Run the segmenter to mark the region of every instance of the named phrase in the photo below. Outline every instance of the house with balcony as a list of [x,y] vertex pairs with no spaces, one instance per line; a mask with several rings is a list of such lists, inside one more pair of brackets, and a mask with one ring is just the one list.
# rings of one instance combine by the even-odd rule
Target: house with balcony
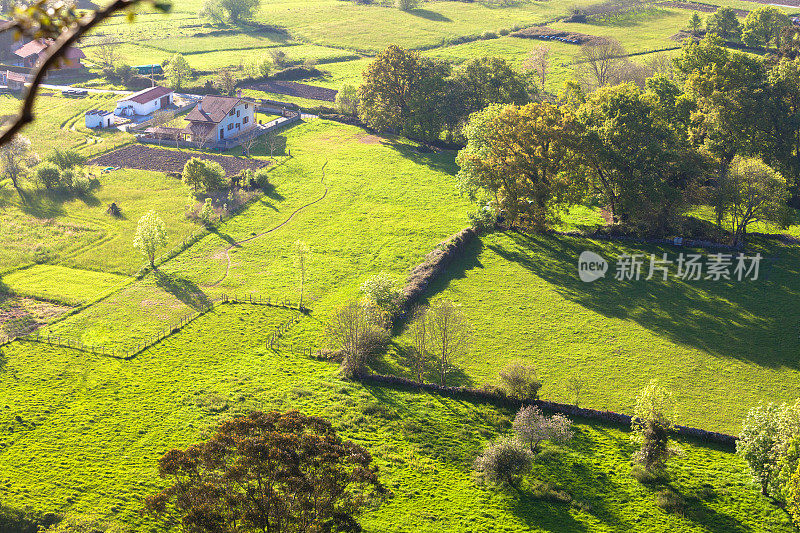
[[201,140],[213,144],[233,140],[257,127],[255,116],[255,104],[239,97],[217,96],[205,96],[184,118],[190,123],[184,130],[188,141],[195,142]]

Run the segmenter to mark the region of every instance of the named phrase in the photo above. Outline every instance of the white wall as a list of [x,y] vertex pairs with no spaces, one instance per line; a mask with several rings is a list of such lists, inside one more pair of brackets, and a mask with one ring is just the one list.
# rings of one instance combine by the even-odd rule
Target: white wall
[[[117,106],[115,110],[115,114],[120,115],[122,114],[122,109],[129,107],[133,107],[134,114],[142,116],[149,115],[158,110],[161,109],[161,97],[142,104],[126,100],[118,102]],[[166,95],[169,99],[169,103],[173,104],[173,93]]]
[[[255,105],[249,102],[240,102],[234,109],[234,115],[232,116],[229,114],[217,125],[215,133],[215,140],[220,140],[220,129],[224,129],[224,135],[223,139],[230,139],[238,136],[252,129],[256,126],[255,115]],[[244,125],[243,119],[248,116],[248,123]],[[232,129],[228,130],[228,125],[233,125]]]

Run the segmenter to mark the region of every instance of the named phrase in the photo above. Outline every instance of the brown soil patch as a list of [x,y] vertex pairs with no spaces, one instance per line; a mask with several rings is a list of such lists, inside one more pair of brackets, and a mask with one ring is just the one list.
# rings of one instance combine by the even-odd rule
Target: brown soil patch
[[512,37],[548,40],[570,44],[580,45],[589,43],[598,44],[606,42],[606,38],[570,31],[558,30],[545,26],[535,26],[512,33]]
[[280,94],[308,99],[330,102],[335,102],[338,91],[331,89],[290,81],[276,80],[272,80],[255,85],[252,88],[266,92]]
[[268,161],[187,151],[170,150],[155,148],[138,144],[132,144],[100,156],[89,161],[90,164],[101,166],[110,166],[164,172],[181,173],[186,162],[193,157],[214,161],[220,164],[225,171],[227,176],[233,176],[246,169],[256,170],[269,165]]
[[358,141],[364,144],[371,144],[369,145],[379,144],[383,141],[381,138],[375,135],[368,134],[362,136],[358,138]]
[[0,337],[5,336],[13,337],[28,334],[43,326],[48,322],[60,316],[69,311],[71,307],[25,297],[16,297],[0,296]]

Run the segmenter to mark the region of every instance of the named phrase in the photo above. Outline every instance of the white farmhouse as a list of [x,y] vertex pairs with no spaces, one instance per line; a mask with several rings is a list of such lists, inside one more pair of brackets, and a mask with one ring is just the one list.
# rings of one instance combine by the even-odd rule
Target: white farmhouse
[[193,142],[200,138],[215,142],[233,139],[251,130],[257,126],[255,118],[255,104],[238,97],[212,96],[206,96],[184,118],[191,123],[185,129],[186,136]]
[[129,95],[118,101],[114,114],[120,116],[124,117],[137,115],[142,116],[149,115],[160,109],[168,107],[173,103],[174,94],[172,90],[161,86],[155,86]]
[[111,127],[114,123],[114,112],[93,109],[85,112],[85,124],[87,128],[106,128]]

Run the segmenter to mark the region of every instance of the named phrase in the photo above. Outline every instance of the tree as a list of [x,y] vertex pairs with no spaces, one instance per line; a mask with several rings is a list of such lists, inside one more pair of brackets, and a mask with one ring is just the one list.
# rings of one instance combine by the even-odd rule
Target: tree
[[226,22],[227,16],[224,9],[223,9],[219,0],[205,0],[198,14],[200,17],[205,18],[216,24],[223,24]]
[[394,316],[401,312],[404,299],[404,294],[401,288],[398,287],[396,281],[383,271],[371,277],[361,285],[361,291],[370,305],[374,305],[381,317],[382,321],[386,324],[390,324]]
[[119,57],[119,40],[112,35],[102,35],[95,38],[91,44],[93,44],[102,65],[107,69],[112,69],[114,68]]
[[193,72],[183,55],[177,53],[172,56],[164,70],[166,80],[170,87],[177,89],[181,89],[184,85],[192,76]]
[[242,140],[242,145],[245,149],[247,157],[249,157],[251,153],[253,146],[254,148],[258,141],[258,135],[250,135]]
[[499,372],[499,377],[508,396],[522,400],[537,400],[542,384],[537,378],[536,372],[534,368],[523,364],[519,362],[512,362]]
[[397,46],[392,45],[379,54],[367,68],[364,74],[364,82],[359,89],[359,116],[369,127],[381,131],[393,130],[408,136],[430,139],[438,137],[442,129],[441,120],[442,114],[439,109],[443,102],[446,88],[445,79],[450,73],[449,64],[422,57],[419,52],[405,50]]
[[158,250],[166,245],[167,239],[165,225],[162,219],[152,209],[149,212],[142,216],[138,222],[136,231],[133,242],[133,246],[141,252],[149,261],[151,267],[155,267],[155,255]]
[[300,294],[299,302],[298,306],[301,311],[304,309],[304,298],[307,269],[307,260],[309,252],[309,247],[307,243],[301,240],[296,240],[293,247],[295,258],[295,262],[300,279],[300,286],[299,290]]
[[213,206],[213,202],[211,198],[206,198],[201,208],[199,215],[200,220],[204,225],[209,226],[213,223],[216,216],[216,212]]
[[214,86],[222,93],[228,95],[234,95],[238,81],[230,69],[222,69],[214,80]]
[[423,383],[426,369],[430,356],[428,345],[429,343],[428,333],[427,306],[419,306],[412,312],[412,320],[409,326],[409,331],[412,341],[410,352],[409,360],[411,368],[418,383]]
[[265,136],[265,141],[266,149],[269,151],[271,159],[274,159],[274,154],[275,150],[279,147],[280,141],[280,137],[275,133],[267,133]]
[[158,132],[159,128],[168,125],[174,118],[174,112],[170,110],[160,109],[152,114],[150,121],[151,126],[155,132],[160,146],[164,135]]
[[556,414],[549,417],[544,415],[538,407],[530,405],[521,408],[516,415],[512,425],[515,435],[520,442],[527,445],[532,453],[537,453],[541,442],[548,441],[558,444],[564,444],[573,438],[572,423],[568,418],[560,414]]
[[550,51],[550,47],[543,45],[535,48],[529,53],[523,63],[523,69],[534,73],[537,77],[541,89],[543,92],[549,69]]
[[787,487],[787,507],[789,512],[792,517],[795,526],[800,527],[800,463],[793,474]]
[[720,212],[729,214],[733,233],[732,244],[736,245],[744,238],[748,226],[757,221],[779,221],[784,210],[788,196],[785,178],[758,159],[745,159],[737,156],[719,184],[719,193],[717,197]]
[[737,16],[735,10],[729,7],[719,7],[716,12],[709,16],[707,20],[707,33],[715,34],[725,40],[732,40],[737,41],[741,39],[742,32],[742,28]]
[[41,185],[47,189],[52,189],[59,186],[61,177],[61,169],[53,163],[47,161],[37,166],[35,174],[36,174],[36,179]]
[[568,173],[574,154],[572,148],[577,140],[575,123],[569,110],[547,103],[531,103],[520,108],[512,106],[492,106],[472,115],[464,131],[467,141],[467,146],[458,153],[457,162],[461,169],[458,176],[460,187],[474,199],[479,191],[492,195],[496,204],[504,213],[510,224],[526,222],[537,229],[542,229],[558,219],[558,209],[571,200],[572,175]]
[[744,421],[736,445],[736,452],[747,462],[754,480],[759,483],[762,495],[769,495],[768,489],[773,482],[776,473],[777,462],[774,453],[779,436],[781,412],[781,407],[771,403],[751,408]]
[[270,57],[275,68],[280,69],[286,67],[287,59],[285,51],[281,49],[276,49],[274,48],[269,50]]
[[346,377],[355,377],[360,375],[365,371],[368,358],[382,348],[389,339],[386,330],[374,323],[372,314],[359,302],[349,302],[335,311],[327,327],[327,334],[332,345],[339,349],[343,357],[341,372]]
[[580,400],[581,394],[584,389],[586,385],[586,377],[579,373],[575,373],[567,379],[567,383],[570,391],[574,394],[574,406],[579,407]]
[[441,385],[446,386],[447,376],[451,371],[454,361],[468,351],[470,336],[470,326],[463,312],[448,300],[438,300],[425,315],[428,320],[427,333],[430,344],[431,354],[436,358],[439,371]]
[[225,172],[221,165],[215,161],[205,160],[195,157],[193,157],[185,163],[182,175],[184,183],[191,187],[196,191],[201,187],[208,191],[217,190],[222,189],[225,185]]
[[340,113],[354,115],[358,113],[358,89],[352,85],[346,84],[337,92],[335,103],[337,109]]
[[32,149],[31,141],[26,137],[18,135],[12,138],[6,143],[0,146],[0,175],[10,178],[15,189],[20,192],[20,179],[28,174],[31,166],[39,163],[39,156]]
[[500,439],[486,447],[476,459],[474,465],[479,477],[483,482],[495,484],[504,487],[518,488],[521,478],[530,471],[532,464],[532,453],[516,439]]
[[56,147],[51,155],[47,157],[47,161],[51,162],[57,166],[62,170],[65,170],[84,166],[87,162],[87,157],[72,149],[63,149]]
[[702,21],[700,17],[697,12],[693,12],[689,20],[689,27],[692,35],[697,36],[699,33],[702,25]]
[[784,12],[773,6],[762,6],[748,13],[743,25],[742,39],[745,45],[752,47],[768,46],[770,43],[774,43],[776,49],[781,49],[781,36],[784,28],[792,26],[790,19]]
[[122,526],[105,521],[98,517],[68,514],[56,524],[46,528],[39,529],[40,533],[122,533],[126,531]]
[[670,393],[658,385],[658,381],[654,379],[639,393],[632,420],[632,439],[640,444],[640,448],[634,455],[634,460],[648,471],[660,470],[669,458],[677,452],[669,446],[669,433],[672,428],[671,416],[672,404],[672,397]]
[[602,40],[592,40],[582,45],[574,61],[576,72],[581,83],[588,91],[601,87],[614,84],[618,81],[619,67],[625,60],[626,52],[620,43],[613,39],[604,39]]
[[395,7],[403,11],[410,11],[417,8],[419,4],[419,0],[395,0]]
[[341,439],[329,422],[321,418],[307,416],[295,411],[286,412],[252,412],[247,416],[221,422],[207,441],[182,449],[169,450],[158,462],[159,476],[170,484],[166,489],[146,499],[146,509],[158,516],[177,513],[185,531],[200,533],[267,531],[276,533],[302,531],[359,531],[355,517],[361,507],[381,500],[386,491],[378,479],[371,455],[362,447]]
[[218,23],[229,22],[235,25],[253,18],[260,4],[258,0],[206,0],[202,8],[199,13],[200,16],[211,20]]
[[612,214],[615,222],[633,222],[641,226],[657,229],[660,234],[664,234],[671,221],[680,213],[687,200],[686,191],[692,189],[703,174],[704,161],[690,144],[685,132],[664,114],[651,93],[642,91],[633,84],[624,84],[614,87],[605,87],[594,92],[578,110],[577,115],[581,128],[580,153],[592,186]]

